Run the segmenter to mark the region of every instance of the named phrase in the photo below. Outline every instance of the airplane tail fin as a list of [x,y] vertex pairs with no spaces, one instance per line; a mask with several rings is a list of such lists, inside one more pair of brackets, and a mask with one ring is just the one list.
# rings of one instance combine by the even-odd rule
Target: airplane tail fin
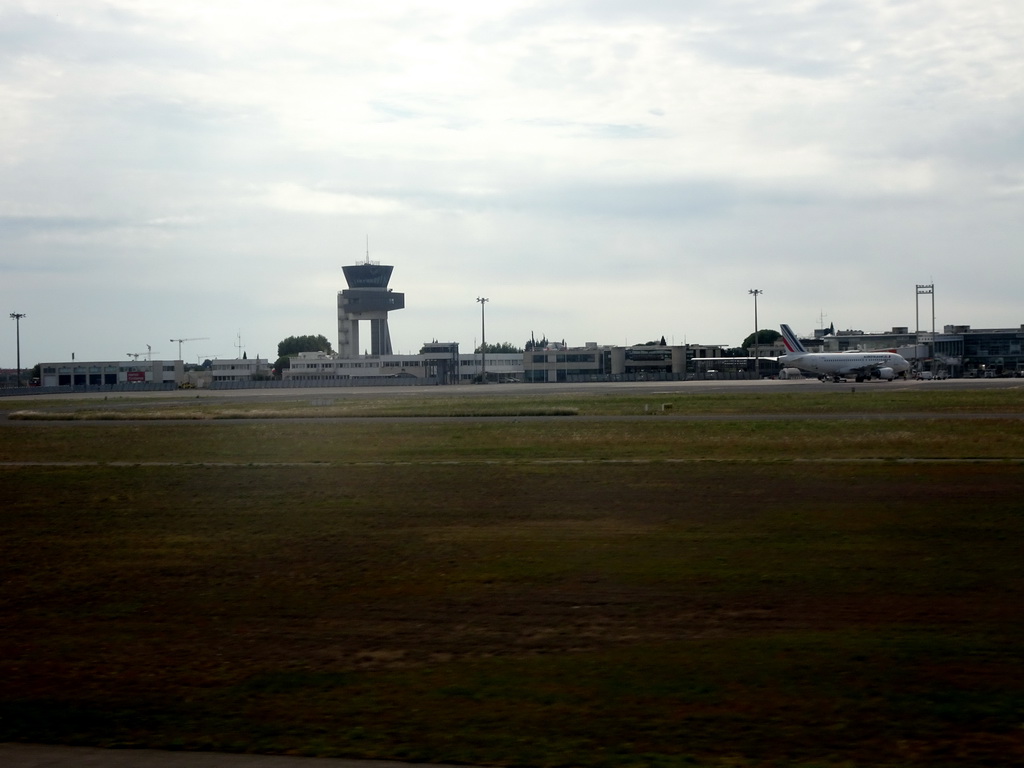
[[806,350],[791,329],[787,324],[781,324],[781,328],[783,341],[789,353],[806,353]]

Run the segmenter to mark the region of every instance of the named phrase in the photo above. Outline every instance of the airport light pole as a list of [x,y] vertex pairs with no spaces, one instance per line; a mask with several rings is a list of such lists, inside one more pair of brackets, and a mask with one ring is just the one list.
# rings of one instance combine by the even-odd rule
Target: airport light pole
[[10,314],[10,318],[15,319],[16,323],[16,344],[17,366],[17,373],[16,386],[21,386],[21,373],[20,350],[20,319],[26,317],[26,313],[20,313],[14,312]]
[[920,330],[919,309],[919,304],[920,296],[925,295],[931,295],[932,325],[931,335],[928,346],[928,356],[931,361],[933,372],[935,367],[934,353],[935,337],[935,308],[934,283],[930,284],[920,284],[916,285],[915,311],[916,315],[915,346],[915,354],[917,354],[916,349],[919,343]]
[[759,380],[759,347],[758,330],[757,307],[757,296],[763,294],[763,290],[757,289],[751,289],[747,292],[754,297],[754,337],[755,359],[755,375]]
[[481,307],[481,345],[480,349],[481,355],[481,383],[486,383],[485,352],[485,305],[489,300],[489,298],[483,297],[477,297],[476,301],[480,303]]

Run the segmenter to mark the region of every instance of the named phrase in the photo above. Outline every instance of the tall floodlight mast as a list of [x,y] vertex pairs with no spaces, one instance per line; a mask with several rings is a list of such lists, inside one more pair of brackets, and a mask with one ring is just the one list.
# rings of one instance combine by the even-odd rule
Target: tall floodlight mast
[[489,298],[483,297],[477,297],[476,301],[481,304],[481,345],[480,349],[481,355],[481,383],[486,383],[485,352],[485,305],[489,300]]
[[934,291],[934,284],[928,284],[926,285],[916,285],[916,299],[915,303],[916,321],[916,332],[920,334],[919,305],[919,299],[921,295],[931,295],[932,323],[932,333],[934,336],[935,330],[935,314]]
[[20,319],[26,317],[26,313],[20,313],[14,312],[9,314],[11,318],[16,320],[16,344],[17,366],[17,373],[16,386],[21,386],[21,373],[20,350]]
[[920,328],[919,311],[919,304],[920,296],[925,295],[931,295],[932,323],[932,328],[931,335],[928,345],[928,357],[932,362],[932,367],[934,370],[935,362],[934,358],[935,342],[935,309],[934,284],[916,285],[915,309],[916,319],[915,344],[919,343]]
[[757,296],[763,294],[763,290],[757,289],[751,289],[747,292],[754,297],[754,337],[755,359],[755,376],[760,379],[759,372],[759,345],[758,330],[757,307]]

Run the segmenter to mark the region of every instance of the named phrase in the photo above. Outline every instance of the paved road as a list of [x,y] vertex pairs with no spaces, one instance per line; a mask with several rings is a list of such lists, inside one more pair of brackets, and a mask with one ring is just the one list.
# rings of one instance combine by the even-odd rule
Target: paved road
[[298,400],[310,398],[357,399],[440,397],[446,398],[505,395],[546,397],[552,395],[653,394],[784,392],[812,392],[831,391],[846,393],[852,388],[866,392],[878,389],[945,389],[949,390],[1024,389],[1024,378],[1003,378],[999,379],[951,379],[939,381],[874,381],[857,384],[853,382],[833,384],[810,379],[788,380],[722,380],[667,382],[633,382],[505,384],[441,386],[322,387],[308,388],[215,390],[198,389],[132,393],[128,392],[67,393],[49,395],[16,395],[4,397],[9,402],[34,402],[42,404],[49,400],[119,400],[127,398],[191,400]]
[[[0,743],[0,765],[4,768],[410,768],[410,764],[390,761],[375,761],[340,759],[226,754],[195,752],[168,752],[153,750],[109,749]],[[457,768],[432,763],[432,768]],[[473,768],[462,765],[458,768]]]

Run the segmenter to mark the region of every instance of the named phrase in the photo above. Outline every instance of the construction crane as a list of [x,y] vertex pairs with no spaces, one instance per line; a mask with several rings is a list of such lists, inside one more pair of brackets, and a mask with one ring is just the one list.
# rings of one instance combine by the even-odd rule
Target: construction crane
[[181,346],[183,342],[198,340],[208,340],[208,337],[196,337],[192,338],[188,338],[170,339],[171,342],[178,342],[178,358],[176,359],[183,360],[182,355]]
[[197,355],[197,366],[201,368],[204,364],[204,361],[213,361],[219,359],[220,355],[218,354],[208,354],[204,355]]
[[138,352],[132,353],[126,353],[128,357],[132,358],[133,360],[138,361],[139,357],[145,356],[147,360],[152,360],[152,354],[153,356],[151,345],[147,345],[147,352],[145,353]]

